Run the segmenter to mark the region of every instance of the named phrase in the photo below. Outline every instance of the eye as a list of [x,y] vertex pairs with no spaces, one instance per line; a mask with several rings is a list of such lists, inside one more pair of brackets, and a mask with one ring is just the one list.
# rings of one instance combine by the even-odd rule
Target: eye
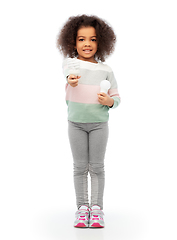
[[84,41],[84,39],[79,39],[79,41]]
[[92,39],[91,41],[96,42],[96,39]]

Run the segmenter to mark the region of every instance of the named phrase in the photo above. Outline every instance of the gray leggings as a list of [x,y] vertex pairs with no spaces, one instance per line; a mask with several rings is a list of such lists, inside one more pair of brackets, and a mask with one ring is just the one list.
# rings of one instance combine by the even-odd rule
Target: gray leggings
[[[104,166],[104,159],[108,137],[108,122],[100,123],[79,123],[67,121],[69,122],[68,128],[69,138],[72,152],[74,163],[74,181],[76,196],[77,207],[79,208],[81,205],[85,205],[91,207],[94,205],[99,205],[103,210],[103,197],[105,177]],[[91,179],[91,202],[90,206],[89,206],[88,193],[88,172],[90,173]]]

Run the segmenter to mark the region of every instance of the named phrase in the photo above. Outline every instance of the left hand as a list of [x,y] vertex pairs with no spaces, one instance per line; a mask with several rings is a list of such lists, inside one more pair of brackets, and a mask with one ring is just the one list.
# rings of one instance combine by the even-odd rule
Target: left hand
[[110,106],[108,107],[112,107],[114,103],[114,99],[110,97],[105,93],[101,92],[102,93],[98,93],[98,100],[100,104]]

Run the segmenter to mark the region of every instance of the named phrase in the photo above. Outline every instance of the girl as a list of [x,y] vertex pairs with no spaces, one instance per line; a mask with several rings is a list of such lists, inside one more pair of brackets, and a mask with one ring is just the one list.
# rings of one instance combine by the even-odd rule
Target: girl
[[[111,27],[103,20],[95,16],[82,15],[78,16],[70,17],[61,30],[57,39],[57,46],[64,56],[69,58],[64,60],[63,67],[64,74],[67,80],[66,89],[66,100],[68,107],[68,127],[69,137],[74,163],[74,181],[78,211],[76,213],[76,218],[74,224],[75,227],[104,227],[103,211],[103,197],[105,176],[104,167],[104,159],[108,136],[108,127],[109,109],[118,107],[120,99],[117,88],[117,84],[113,73],[110,67],[103,63],[106,57],[113,52],[116,40],[116,37]],[[109,80],[111,87],[107,94],[103,92],[100,93],[100,82],[103,80]],[[91,201],[90,206],[88,199],[88,171],[91,177]],[[75,73],[70,70],[75,67]]]

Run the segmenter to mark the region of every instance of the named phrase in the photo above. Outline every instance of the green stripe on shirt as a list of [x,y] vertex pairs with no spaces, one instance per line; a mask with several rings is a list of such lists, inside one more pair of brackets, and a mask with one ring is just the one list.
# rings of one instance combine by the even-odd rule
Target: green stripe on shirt
[[109,108],[110,107],[99,104],[87,104],[79,103],[68,101],[66,101],[68,106],[68,119],[69,121],[85,123],[102,122],[107,122],[109,118],[109,112],[108,114]]

